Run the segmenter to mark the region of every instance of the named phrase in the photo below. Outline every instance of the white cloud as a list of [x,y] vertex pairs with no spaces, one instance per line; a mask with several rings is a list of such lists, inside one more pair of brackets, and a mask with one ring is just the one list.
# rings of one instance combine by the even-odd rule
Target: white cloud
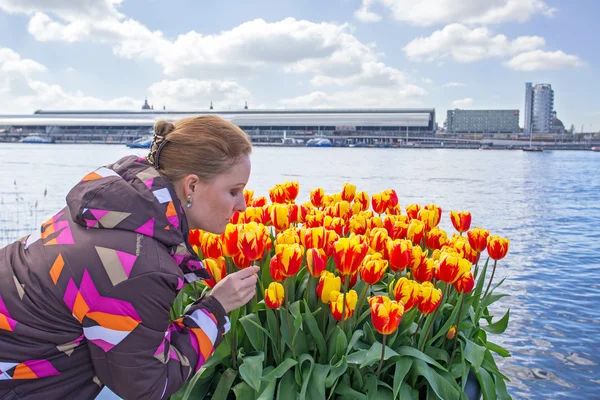
[[572,67],[583,67],[585,64],[580,58],[575,55],[571,55],[567,54],[562,51],[556,51],[552,52],[548,51],[537,50],[533,51],[525,52],[514,57],[505,64],[512,69],[523,71],[548,70],[553,70]]
[[504,35],[500,34],[493,36],[487,28],[470,28],[461,24],[450,24],[440,30],[433,32],[430,36],[417,38],[408,43],[403,50],[411,61],[430,61],[451,57],[456,61],[466,63],[492,57],[502,57],[536,49],[545,45],[544,38],[537,36],[521,36],[511,41]]
[[448,88],[461,87],[465,86],[465,83],[459,82],[449,82],[442,85],[442,88]]
[[33,14],[37,12],[52,13],[68,20],[83,19],[93,19],[97,20],[107,18],[118,18],[122,16],[116,8],[123,0],[0,0],[0,10],[10,13],[18,13]]
[[24,59],[18,54],[11,49],[7,48],[0,48],[0,71],[7,74],[11,73],[15,73],[27,75],[37,72],[43,72],[47,69],[45,66],[31,59]]
[[285,106],[294,107],[311,108],[358,107],[376,107],[380,108],[401,107],[421,106],[423,97],[427,95],[427,91],[418,86],[412,85],[404,85],[399,88],[369,87],[362,87],[355,90],[345,90],[332,92],[328,93],[324,91],[316,91],[305,95],[283,99],[279,102]]
[[471,98],[466,98],[462,99],[459,99],[452,102],[452,107],[455,108],[464,108],[471,107],[473,102],[473,99]]
[[[551,7],[543,0],[421,0],[417,1],[411,0],[378,0],[381,4],[389,9],[396,20],[419,26],[427,26],[455,22],[470,24],[493,24],[513,21],[522,22],[526,21],[536,14],[542,14],[549,17],[555,13],[556,9]],[[380,20],[380,16],[369,10],[376,0],[363,0],[361,6],[355,13],[355,17],[364,22],[374,22]]]
[[428,78],[422,78],[422,81],[425,83],[430,85],[434,83],[434,81],[432,79]]
[[251,105],[253,97],[250,92],[236,82],[232,81],[213,81],[189,79],[180,79],[176,80],[165,80],[152,84],[148,90],[150,99],[160,99],[161,105],[165,104],[168,109],[177,109],[181,110],[202,109],[207,108],[212,100],[215,109],[241,109],[247,100]]

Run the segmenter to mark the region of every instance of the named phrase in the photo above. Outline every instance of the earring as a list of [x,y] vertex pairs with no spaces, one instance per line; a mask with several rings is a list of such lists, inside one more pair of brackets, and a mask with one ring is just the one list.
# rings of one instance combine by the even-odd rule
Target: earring
[[189,208],[192,206],[192,197],[190,193],[187,197],[187,202],[186,207]]

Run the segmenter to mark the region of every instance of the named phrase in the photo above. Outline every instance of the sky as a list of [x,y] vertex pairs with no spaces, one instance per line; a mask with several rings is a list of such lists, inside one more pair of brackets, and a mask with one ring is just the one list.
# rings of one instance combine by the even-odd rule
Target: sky
[[447,109],[519,109],[523,113],[526,82],[551,84],[555,92],[555,111],[568,129],[572,125],[587,132],[600,130],[599,70],[600,48],[595,30],[600,9],[599,0],[259,0],[252,1],[158,0],[0,0],[0,114],[30,114],[39,109],[140,109],[146,97],[156,109],[205,111],[212,101],[215,110],[238,110],[247,102],[250,109],[361,108],[435,108],[438,125],[445,122]]

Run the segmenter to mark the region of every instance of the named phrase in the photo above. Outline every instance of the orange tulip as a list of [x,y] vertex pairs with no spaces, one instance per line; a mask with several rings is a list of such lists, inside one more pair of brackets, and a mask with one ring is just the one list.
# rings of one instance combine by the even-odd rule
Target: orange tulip
[[284,287],[280,283],[276,282],[271,282],[265,292],[265,303],[268,307],[272,309],[276,309],[282,306],[285,296]]
[[473,275],[471,271],[468,271],[462,275],[454,284],[454,288],[460,293],[464,293],[466,294],[470,293],[473,289],[475,284]]
[[432,250],[441,249],[447,242],[447,236],[446,232],[442,230],[435,226],[430,232],[426,234],[426,246]]
[[294,203],[299,193],[299,182],[294,181],[292,182],[285,182],[283,185],[285,193],[285,199],[287,203]]
[[286,191],[284,186],[280,184],[276,184],[274,187],[269,190],[269,195],[272,203],[280,204],[284,204],[286,201]]
[[449,284],[456,282],[459,278],[471,269],[472,264],[467,260],[454,253],[443,253],[437,265],[435,278]]
[[271,206],[270,215],[273,226],[279,231],[285,230],[285,229],[289,228],[290,224],[290,211],[288,206],[283,204],[275,204]]
[[321,188],[317,188],[310,191],[310,200],[314,207],[319,208],[323,205],[324,190]]
[[253,198],[254,194],[254,190],[243,190],[243,194],[245,201],[246,206],[249,207],[252,205]]
[[413,204],[406,206],[407,217],[408,216],[410,220],[417,219],[418,215],[418,214],[421,209],[420,205],[416,204]]
[[252,222],[242,226],[238,234],[238,248],[240,252],[242,252],[245,258],[252,261],[257,260],[263,257],[264,252],[267,240],[271,241],[269,235],[264,225],[259,224]]
[[232,257],[240,252],[238,245],[238,241],[239,233],[241,229],[241,225],[228,224],[225,231],[222,235],[221,239],[223,251],[226,256]]
[[339,276],[336,276],[332,273],[327,271],[323,271],[320,277],[319,282],[316,288],[316,293],[323,303],[329,304],[330,300],[330,294],[334,291],[340,292],[339,291],[341,288],[341,280]]
[[351,238],[341,238],[335,243],[334,250],[334,261],[339,272],[343,275],[352,275],[357,271],[368,251],[368,247],[365,243],[361,243],[357,237]]
[[298,244],[278,244],[275,248],[275,257],[277,257],[278,266],[284,276],[289,277],[295,275],[299,270],[302,264],[303,248]]
[[407,238],[412,241],[416,245],[420,245],[424,236],[425,232],[425,224],[421,221],[417,219],[414,219],[410,221],[407,232]]
[[366,217],[362,215],[358,214],[355,215],[354,215],[350,218],[349,225],[350,231],[356,234],[361,235],[365,234],[367,230],[368,226],[368,222]]
[[446,335],[446,338],[449,340],[453,340],[456,335],[457,328],[456,325],[452,325],[449,329]]
[[347,292],[345,297],[346,301],[346,305],[343,317],[342,319],[343,306],[344,302],[344,295],[338,291],[332,291],[330,294],[330,306],[331,312],[333,316],[337,321],[346,320],[352,316],[354,312],[356,305],[358,297],[356,291],[352,290]]
[[251,206],[256,207],[262,207],[266,206],[268,201],[266,197],[262,196],[255,198],[252,201]]
[[364,211],[368,210],[369,206],[369,196],[367,192],[362,191],[356,193],[354,199],[354,203],[360,205],[360,211]]
[[469,230],[471,223],[471,212],[459,212],[451,211],[450,213],[451,221],[454,227],[457,231],[461,233]]
[[360,268],[360,273],[362,280],[369,284],[373,285],[380,281],[386,272],[388,268],[388,261],[384,259],[380,253],[375,253],[372,255],[367,255],[363,262],[362,268]]
[[503,238],[499,236],[489,236],[487,240],[487,250],[490,257],[491,258],[497,261],[505,257],[508,251],[510,242],[509,239]]
[[392,301],[388,296],[374,296],[369,299],[369,303],[373,325],[378,332],[384,335],[390,335],[396,331],[400,323],[404,313],[404,308],[403,304],[396,301]]
[[321,273],[326,269],[328,258],[323,249],[319,248],[318,249],[312,248],[306,249],[306,258],[307,268],[310,274],[315,278],[320,277]]
[[354,200],[356,192],[356,187],[354,184],[348,183],[347,182],[343,184],[341,193],[341,197],[344,201],[348,202],[352,202]]
[[211,276],[211,278],[203,281],[208,287],[212,288],[221,280],[226,276],[226,262],[223,256],[216,258],[207,258],[202,261],[206,270],[208,271]]
[[425,282],[421,284],[419,296],[419,301],[418,308],[421,313],[426,314],[430,314],[435,311],[441,302],[442,298],[442,291],[434,287],[434,285],[430,282]]
[[394,295],[396,300],[403,303],[405,311],[408,311],[419,304],[419,296],[421,285],[417,282],[403,277],[399,279],[394,288]]
[[481,228],[475,228],[467,232],[469,243],[473,250],[480,253],[487,248],[487,239],[490,233],[486,230]]
[[392,271],[397,272],[403,270],[410,264],[412,257],[412,244],[409,240],[398,239],[388,242],[388,250],[390,263],[390,267]]

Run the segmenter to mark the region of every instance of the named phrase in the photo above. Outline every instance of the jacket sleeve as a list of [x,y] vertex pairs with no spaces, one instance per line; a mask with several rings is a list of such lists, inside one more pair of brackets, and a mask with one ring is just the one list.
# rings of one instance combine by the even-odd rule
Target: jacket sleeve
[[167,398],[180,389],[187,379],[194,375],[212,354],[229,328],[229,322],[222,306],[215,298],[207,296],[194,303],[183,318],[170,323],[170,310],[182,281],[178,276],[165,273],[153,272],[128,279],[113,287],[93,304],[83,319],[84,335],[88,343],[97,378],[116,394],[125,399],[158,399]]

